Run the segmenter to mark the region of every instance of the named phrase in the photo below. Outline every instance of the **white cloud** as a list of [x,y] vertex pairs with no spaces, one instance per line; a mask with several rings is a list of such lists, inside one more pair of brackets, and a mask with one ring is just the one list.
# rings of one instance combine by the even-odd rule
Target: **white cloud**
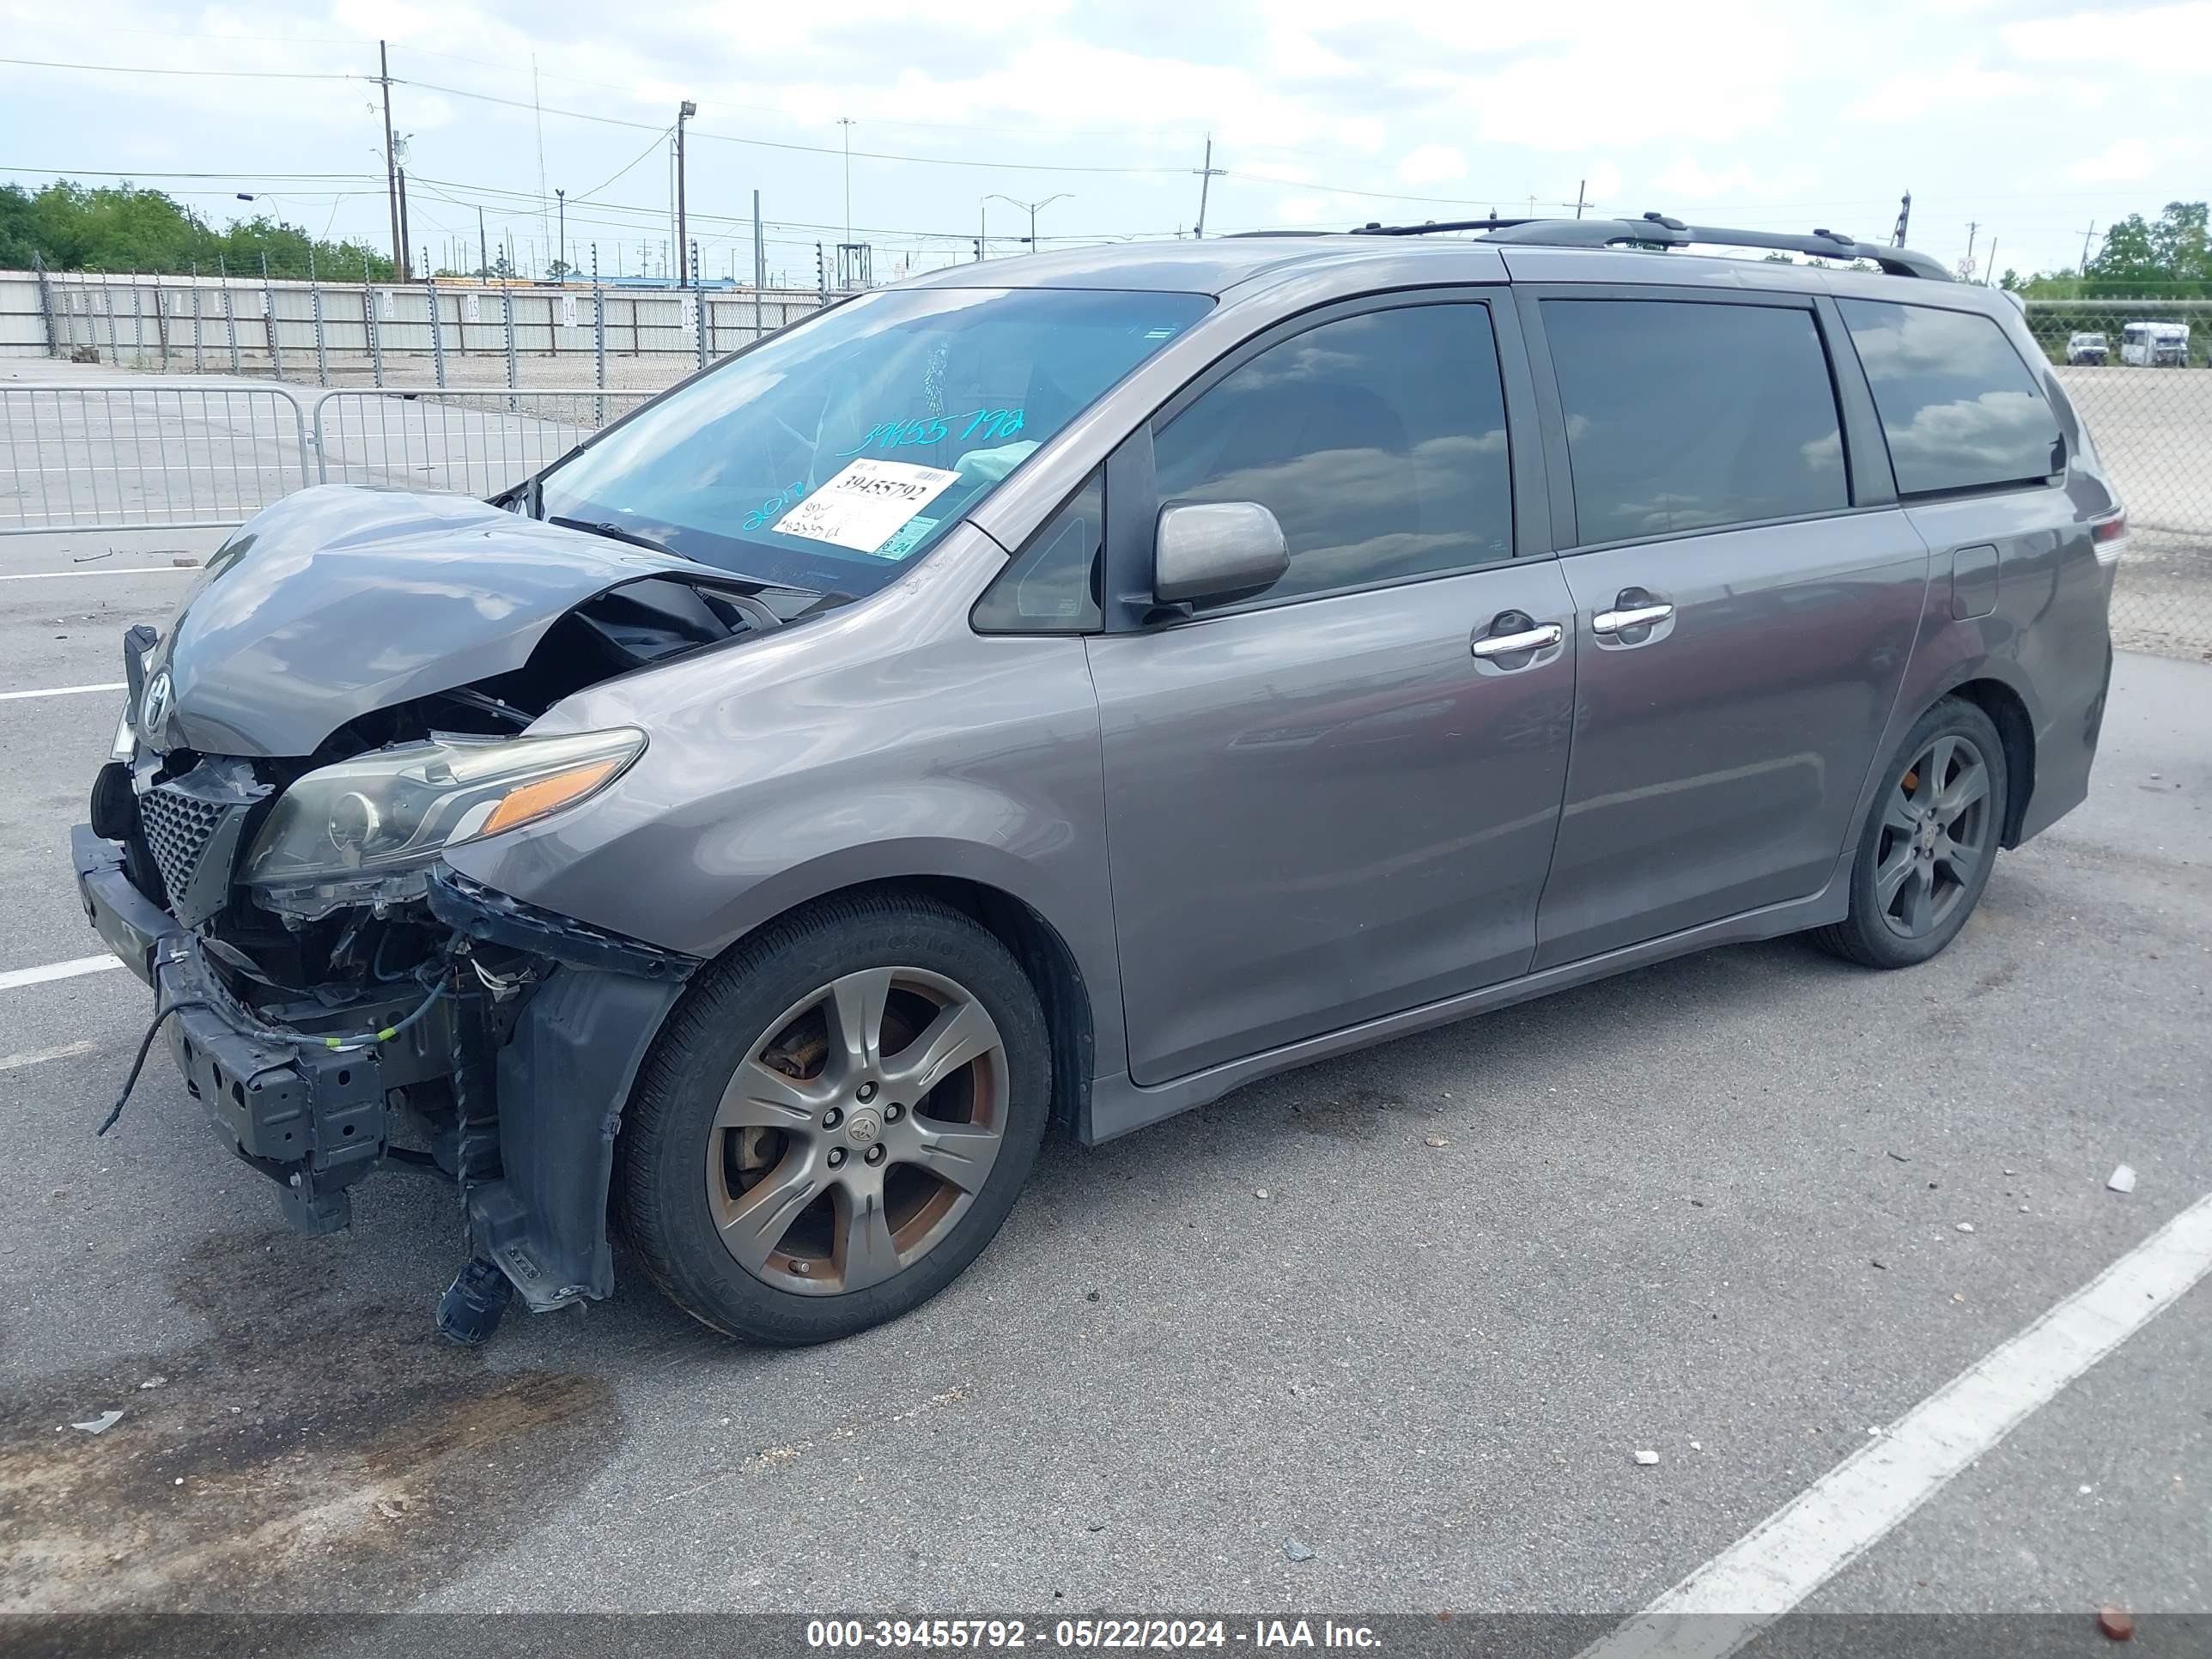
[[2154,163],[2151,147],[2135,138],[2118,139],[2100,151],[2075,163],[2068,168],[2068,177],[2086,182],[2121,183],[2136,181],[2149,175]]
[[1386,140],[1385,128],[1381,121],[1367,117],[1354,117],[1338,121],[1333,130],[1333,136],[1339,144],[1364,155],[1373,155],[1382,148]]
[[1433,143],[1419,146],[1402,158],[1398,169],[1401,177],[1410,182],[1419,184],[1436,184],[1464,178],[1468,166],[1463,154],[1453,146]]
[[1336,52],[1321,46],[1310,33],[1298,29],[1276,28],[1268,30],[1266,40],[1267,65],[1270,75],[1293,79],[1316,79],[1336,78],[1357,73],[1357,66]]
[[1749,167],[1739,162],[1716,172],[1708,170],[1692,158],[1680,158],[1657,178],[1657,187],[1671,198],[1708,199],[1726,195],[1746,196],[1753,193],[1758,181]]
[[1243,163],[1237,169],[1240,177],[1290,185],[1309,185],[1315,182],[1316,175],[1312,167],[1300,164],[1256,161]]
[[2126,12],[2094,11],[2007,25],[2000,33],[2011,52],[2025,61],[2063,66],[2111,63],[2142,65],[2146,79],[2160,81],[2212,76],[2212,3],[2194,0],[2192,3],[2154,7]]
[[1902,123],[1924,123],[1937,115],[1992,100],[2021,96],[2034,88],[2027,79],[2012,71],[1986,69],[1971,58],[1939,70],[1907,70],[1893,76],[1846,108],[1847,119]]
[[[543,238],[531,67],[543,70],[544,183],[569,188],[568,233],[608,244],[665,237],[668,173],[651,142],[681,97],[698,100],[689,202],[714,247],[750,255],[750,191],[764,191],[772,263],[811,269],[815,240],[845,219],[837,116],[853,116],[852,223],[876,245],[878,270],[964,255],[980,196],[1077,194],[1049,216],[1060,234],[1169,234],[1196,214],[1200,144],[1215,139],[1208,224],[1352,223],[1448,212],[1389,196],[1455,198],[1504,210],[1572,199],[1580,179],[1598,211],[1686,210],[1765,225],[1886,227],[1909,184],[1923,240],[1962,243],[1972,219],[2024,269],[2078,258],[2081,225],[2201,193],[2212,0],[1919,0],[1904,34],[1836,0],[1778,9],[1768,0],[1583,0],[1576,8],[1468,9],[1427,0],[1231,0],[1160,15],[1173,26],[1115,27],[1071,0],[1032,0],[1011,12],[869,0],[763,13],[749,0],[680,0],[677,9],[639,8],[613,33],[562,6],[520,11],[481,0],[102,0],[94,53],[67,8],[0,0],[0,31],[15,56],[176,68],[332,72],[348,82],[101,76],[0,67],[0,154],[26,167],[241,171],[239,179],[143,179],[220,219],[242,188],[310,230],[386,240],[374,42],[391,39],[398,125],[415,135],[416,216],[433,236],[472,240],[479,204],[493,232]],[[323,188],[295,188],[246,175],[269,167],[343,175]],[[637,164],[580,209],[576,198],[635,156]],[[641,124],[634,131],[570,118],[566,110]],[[437,82],[509,103],[434,94]]]
[[[1680,139],[1727,140],[1767,125],[1786,107],[1779,88],[1796,75],[1812,32],[1801,19],[1751,0],[1704,0],[1692,18],[1679,7],[1656,7],[1639,0],[1588,0],[1572,8],[1449,8],[1408,2],[1399,21],[1440,48],[1401,77],[1406,86],[1430,91],[1439,107],[1473,112],[1484,141],[1559,152]],[[1718,86],[1741,89],[1723,97],[1698,89]]]

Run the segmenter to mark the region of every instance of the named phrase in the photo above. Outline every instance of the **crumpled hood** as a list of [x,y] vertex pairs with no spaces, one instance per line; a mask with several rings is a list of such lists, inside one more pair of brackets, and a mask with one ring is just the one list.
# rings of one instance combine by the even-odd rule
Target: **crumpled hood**
[[246,523],[210,558],[147,665],[146,684],[165,670],[172,679],[167,712],[157,731],[140,733],[164,751],[179,745],[210,753],[248,757],[306,757],[343,723],[359,715],[520,667],[547,629],[568,610],[622,583],[666,573],[700,574],[700,567],[681,558],[529,520],[465,497],[421,495],[355,486],[320,486],[287,496]]

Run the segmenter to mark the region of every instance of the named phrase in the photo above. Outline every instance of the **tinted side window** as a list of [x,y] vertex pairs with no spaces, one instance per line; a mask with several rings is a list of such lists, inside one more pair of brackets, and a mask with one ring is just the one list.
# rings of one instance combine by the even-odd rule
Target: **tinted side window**
[[1097,630],[1102,620],[1098,586],[1103,532],[1103,474],[1096,471],[1067,502],[1032,537],[978,601],[971,613],[971,624],[979,631],[991,633],[1077,633]]
[[1291,556],[1290,570],[1265,596],[1270,600],[1454,570],[1510,557],[1512,516],[1506,428],[1498,362],[1487,308],[1480,304],[1437,304],[1375,312],[1323,324],[1268,348],[1200,395],[1155,436],[1155,465],[1161,502],[1255,501],[1272,509],[1284,530]]
[[2043,479],[2063,465],[2057,453],[2059,428],[2039,386],[1996,321],[1980,315],[1909,304],[1846,300],[1838,303],[1868,378],[1891,454],[1899,492],[1907,495]]
[[1541,309],[1566,427],[1579,543],[1587,544],[1838,509],[1849,504],[1837,402],[1822,342],[1811,313],[1794,308],[1673,301],[1547,300]]

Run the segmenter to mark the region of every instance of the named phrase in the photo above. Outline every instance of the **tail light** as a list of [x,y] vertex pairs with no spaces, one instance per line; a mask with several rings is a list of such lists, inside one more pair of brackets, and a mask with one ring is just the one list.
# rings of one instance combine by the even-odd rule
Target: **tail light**
[[2128,548],[2130,541],[2128,522],[2124,511],[2092,522],[2090,526],[2094,553],[2100,564],[2107,567],[2116,565]]

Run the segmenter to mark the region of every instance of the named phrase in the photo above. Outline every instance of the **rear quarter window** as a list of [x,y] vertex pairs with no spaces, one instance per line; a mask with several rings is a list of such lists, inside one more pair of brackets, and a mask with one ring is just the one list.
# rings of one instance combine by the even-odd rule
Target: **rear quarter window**
[[1996,321],[1980,314],[1904,303],[1844,300],[1838,304],[1869,381],[1902,496],[1926,495],[2042,481],[2063,467],[2057,419],[2035,379]]

